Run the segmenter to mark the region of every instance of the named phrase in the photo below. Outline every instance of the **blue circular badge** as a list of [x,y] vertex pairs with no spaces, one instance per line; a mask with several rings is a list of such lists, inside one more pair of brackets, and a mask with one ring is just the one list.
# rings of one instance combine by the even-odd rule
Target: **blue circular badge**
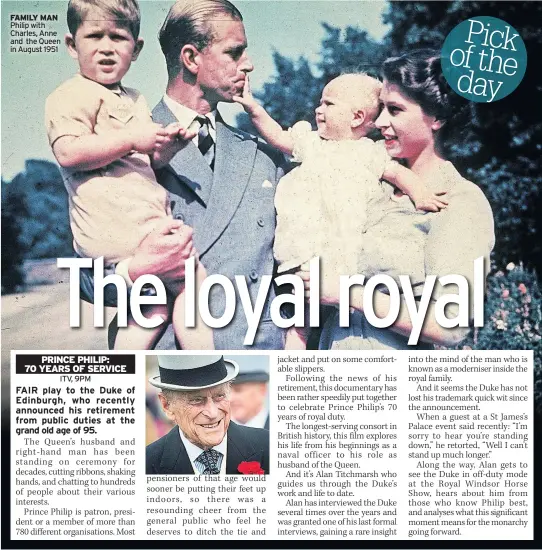
[[459,24],[448,34],[442,49],[442,70],[447,81],[454,91],[465,98],[477,102],[492,102],[502,99],[514,91],[524,77],[527,64],[527,54],[524,42],[518,32],[506,22],[498,18],[486,16],[475,16]]

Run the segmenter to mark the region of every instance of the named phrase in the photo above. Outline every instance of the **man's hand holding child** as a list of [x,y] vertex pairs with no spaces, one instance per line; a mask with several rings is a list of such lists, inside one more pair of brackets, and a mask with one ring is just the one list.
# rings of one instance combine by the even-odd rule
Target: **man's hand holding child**
[[177,281],[184,278],[185,261],[190,257],[197,255],[192,239],[193,229],[181,221],[170,218],[166,218],[158,224],[156,228],[143,239],[136,250],[129,264],[129,276],[133,280],[144,274],[153,274],[158,276],[166,283]]

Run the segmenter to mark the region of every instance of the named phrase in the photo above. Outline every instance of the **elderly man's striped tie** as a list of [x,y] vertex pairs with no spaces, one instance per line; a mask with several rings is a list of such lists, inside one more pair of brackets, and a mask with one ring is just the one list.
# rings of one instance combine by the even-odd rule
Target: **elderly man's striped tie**
[[214,449],[209,449],[204,451],[199,455],[195,461],[198,470],[200,474],[207,475],[216,475],[220,473],[220,465],[222,461],[223,455],[219,452]]
[[196,119],[201,125],[198,135],[198,147],[204,158],[212,169],[214,169],[215,149],[215,144],[210,132],[210,122],[208,118],[204,116],[198,116]]

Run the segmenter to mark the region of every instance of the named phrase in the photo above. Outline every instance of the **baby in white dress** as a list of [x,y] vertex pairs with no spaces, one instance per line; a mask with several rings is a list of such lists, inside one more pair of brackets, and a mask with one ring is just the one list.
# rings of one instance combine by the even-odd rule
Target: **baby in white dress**
[[344,74],[331,81],[323,90],[320,105],[315,109],[317,130],[313,132],[308,122],[298,122],[287,132],[255,101],[246,82],[243,97],[233,98],[242,105],[256,127],[267,142],[293,157],[293,161],[302,163],[281,179],[275,197],[277,216],[274,251],[281,272],[296,269],[318,255],[322,260],[322,267],[333,265],[336,272],[347,275],[362,273],[368,276],[376,274],[369,261],[363,262],[363,240],[368,223],[375,223],[386,202],[391,200],[392,187],[380,183],[384,178],[410,197],[418,210],[437,211],[447,205],[444,198],[429,191],[424,183],[412,172],[389,157],[383,142],[375,142],[366,137],[379,113],[379,98],[381,83],[367,74]]

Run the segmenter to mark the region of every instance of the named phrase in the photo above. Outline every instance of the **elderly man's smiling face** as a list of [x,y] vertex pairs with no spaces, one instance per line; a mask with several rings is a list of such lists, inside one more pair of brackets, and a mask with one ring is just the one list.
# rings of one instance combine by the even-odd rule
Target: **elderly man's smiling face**
[[182,392],[176,392],[175,398],[168,400],[163,394],[159,394],[160,400],[168,418],[178,425],[188,440],[202,449],[208,449],[221,443],[226,435],[230,421],[230,384],[223,384],[207,389]]

